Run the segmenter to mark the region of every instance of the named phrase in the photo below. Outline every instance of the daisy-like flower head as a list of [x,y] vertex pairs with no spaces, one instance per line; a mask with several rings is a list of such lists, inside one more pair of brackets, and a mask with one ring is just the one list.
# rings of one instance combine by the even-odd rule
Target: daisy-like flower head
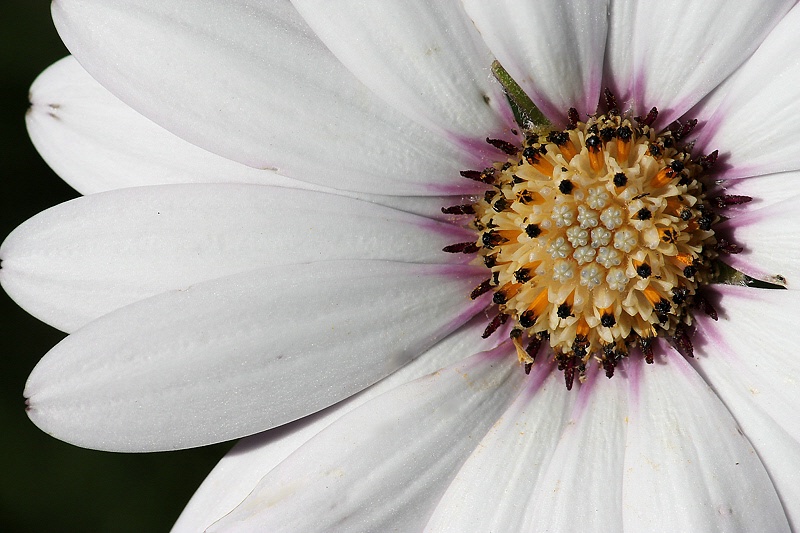
[[42,359],[25,387],[30,418],[45,431],[82,447],[137,452],[187,448],[246,436],[209,476],[175,526],[175,530],[354,531],[788,531],[800,529],[800,450],[797,297],[800,145],[793,123],[800,110],[800,9],[791,1],[723,3],[627,1],[314,1],[58,0],[52,4],[55,23],[73,56],[53,65],[33,84],[28,125],[34,144],[58,173],[86,196],[46,211],[22,225],[2,244],[0,279],[7,292],[34,315],[71,334]]

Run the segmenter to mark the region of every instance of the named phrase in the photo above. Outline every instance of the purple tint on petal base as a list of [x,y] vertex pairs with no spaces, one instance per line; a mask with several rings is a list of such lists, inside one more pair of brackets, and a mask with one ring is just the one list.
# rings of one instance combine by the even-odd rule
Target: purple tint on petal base
[[510,342],[504,342],[493,348],[486,351],[480,352],[477,356],[483,359],[490,360],[496,360],[502,362],[503,365],[512,362],[511,359],[515,351],[513,344]]
[[[580,384],[573,410],[572,418],[580,418],[591,403],[592,399],[591,397],[594,389],[601,374],[602,367],[598,364],[592,364],[588,366],[586,373],[586,380]],[[603,379],[606,379],[603,373]]]
[[[629,388],[629,399],[631,407],[637,407],[640,396],[642,373],[648,370],[645,366],[644,360],[640,353],[634,353],[627,358],[619,362],[617,366],[617,371],[622,371],[621,373],[627,381]],[[631,356],[635,358],[632,361]]]
[[[491,293],[487,293],[476,299],[454,318],[451,324],[455,324],[457,328],[477,315],[491,303]],[[476,342],[482,340],[478,337],[476,337]],[[469,299],[468,294],[465,294],[465,298]]]
[[[551,374],[556,371],[554,360],[549,358],[542,358],[532,365],[530,374],[526,378],[527,382],[526,387],[522,394],[528,398],[532,398],[538,393],[542,386]],[[563,386],[560,380],[555,386]]]
[[751,253],[743,239],[737,239],[737,229],[743,227],[753,225],[763,221],[766,216],[762,210],[755,210],[739,214],[728,220],[721,223],[715,230],[728,238],[735,243],[742,243],[743,249],[741,253],[729,255],[725,256],[725,261],[731,266],[752,277],[757,279],[768,280],[771,275],[760,268],[748,259]]
[[[462,216],[453,216],[454,221],[439,221],[421,218],[418,226],[425,231],[441,235],[452,241],[452,243],[459,242],[476,241],[476,232],[457,225],[460,220],[466,222],[470,220]],[[468,256],[471,258],[474,256]]]
[[479,196],[484,194],[488,187],[486,185],[473,181],[467,179],[461,178],[463,181],[447,185],[435,184],[429,184],[425,186],[425,191],[426,195],[435,196]]
[[[696,352],[696,360],[702,361],[702,357],[724,357],[728,358],[735,357],[736,351],[731,346],[731,342],[735,343],[737,339],[732,339],[721,334],[717,327],[717,322],[702,313],[695,314],[697,329],[693,339],[695,346],[700,348]],[[728,298],[745,299],[752,302],[755,310],[763,301],[761,295],[764,291],[773,289],[761,289],[747,288],[720,284],[714,286],[713,292],[709,292],[708,296],[712,303],[720,312],[719,321],[730,319],[725,315],[725,300]]]
[[[700,117],[697,125],[689,137],[689,141],[693,139],[695,143],[693,153],[697,156],[706,154],[716,149],[719,149],[719,147],[711,145],[709,139],[713,138],[718,130],[723,118],[719,113],[714,113],[712,116],[705,118]],[[691,116],[691,111],[685,116],[688,118],[699,118]]]

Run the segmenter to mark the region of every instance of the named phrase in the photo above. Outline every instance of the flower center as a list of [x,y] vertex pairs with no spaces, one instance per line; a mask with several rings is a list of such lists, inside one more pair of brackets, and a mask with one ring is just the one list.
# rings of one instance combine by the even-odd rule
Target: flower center
[[618,361],[627,356],[631,347],[638,347],[648,364],[653,361],[652,342],[657,335],[668,338],[683,354],[691,356],[692,307],[701,306],[710,314],[716,313],[698,293],[698,287],[715,279],[718,253],[738,253],[739,247],[715,236],[712,226],[721,219],[711,208],[740,202],[734,196],[708,198],[701,176],[716,158],[716,153],[694,160],[680,141],[696,125],[694,120],[659,133],[651,127],[657,115],[655,108],[646,117],[626,118],[614,110],[580,122],[572,109],[566,130],[531,129],[520,147],[499,140],[486,140],[508,154],[508,158],[481,172],[467,170],[461,174],[492,186],[476,203],[442,210],[446,213],[475,215],[470,225],[478,234],[475,242],[449,246],[444,251],[476,253],[491,272],[489,278],[472,292],[473,299],[491,290],[497,313],[483,336],[491,335],[500,325],[512,318],[511,337],[527,373],[540,347],[548,342],[570,389],[576,372],[581,378],[591,357],[600,362],[610,378]]

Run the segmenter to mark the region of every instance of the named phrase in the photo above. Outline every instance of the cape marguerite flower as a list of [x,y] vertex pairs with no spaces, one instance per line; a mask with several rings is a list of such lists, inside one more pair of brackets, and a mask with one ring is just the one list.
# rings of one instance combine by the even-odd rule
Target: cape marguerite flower
[[202,486],[174,528],[275,531],[787,531],[800,529],[800,378],[798,317],[800,148],[795,122],[800,110],[800,11],[792,1],[635,1],[381,1],[59,0],[52,5],[56,26],[73,55],[48,69],[34,84],[28,129],[44,159],[86,197],[52,208],[22,225],[3,243],[1,280],[6,291],[35,316],[71,334],[40,361],[26,386],[30,418],[46,432],[83,447],[132,452],[178,449],[244,437]]

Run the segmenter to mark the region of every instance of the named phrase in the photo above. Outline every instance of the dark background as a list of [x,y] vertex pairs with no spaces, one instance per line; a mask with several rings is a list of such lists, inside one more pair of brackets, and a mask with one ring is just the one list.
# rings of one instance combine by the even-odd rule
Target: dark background
[[[22,393],[27,376],[43,354],[65,335],[29,316],[0,290],[0,530],[6,533],[29,532],[148,532],[167,531],[206,474],[231,445],[222,445],[180,452],[127,455],[86,450],[58,441],[38,430],[25,415]],[[54,29],[49,14],[49,2],[42,0],[0,0],[0,192],[0,240],[24,220],[49,207],[77,196],[76,192],[58,178],[38,156],[27,137],[24,120],[29,85],[44,68],[67,54]]]

